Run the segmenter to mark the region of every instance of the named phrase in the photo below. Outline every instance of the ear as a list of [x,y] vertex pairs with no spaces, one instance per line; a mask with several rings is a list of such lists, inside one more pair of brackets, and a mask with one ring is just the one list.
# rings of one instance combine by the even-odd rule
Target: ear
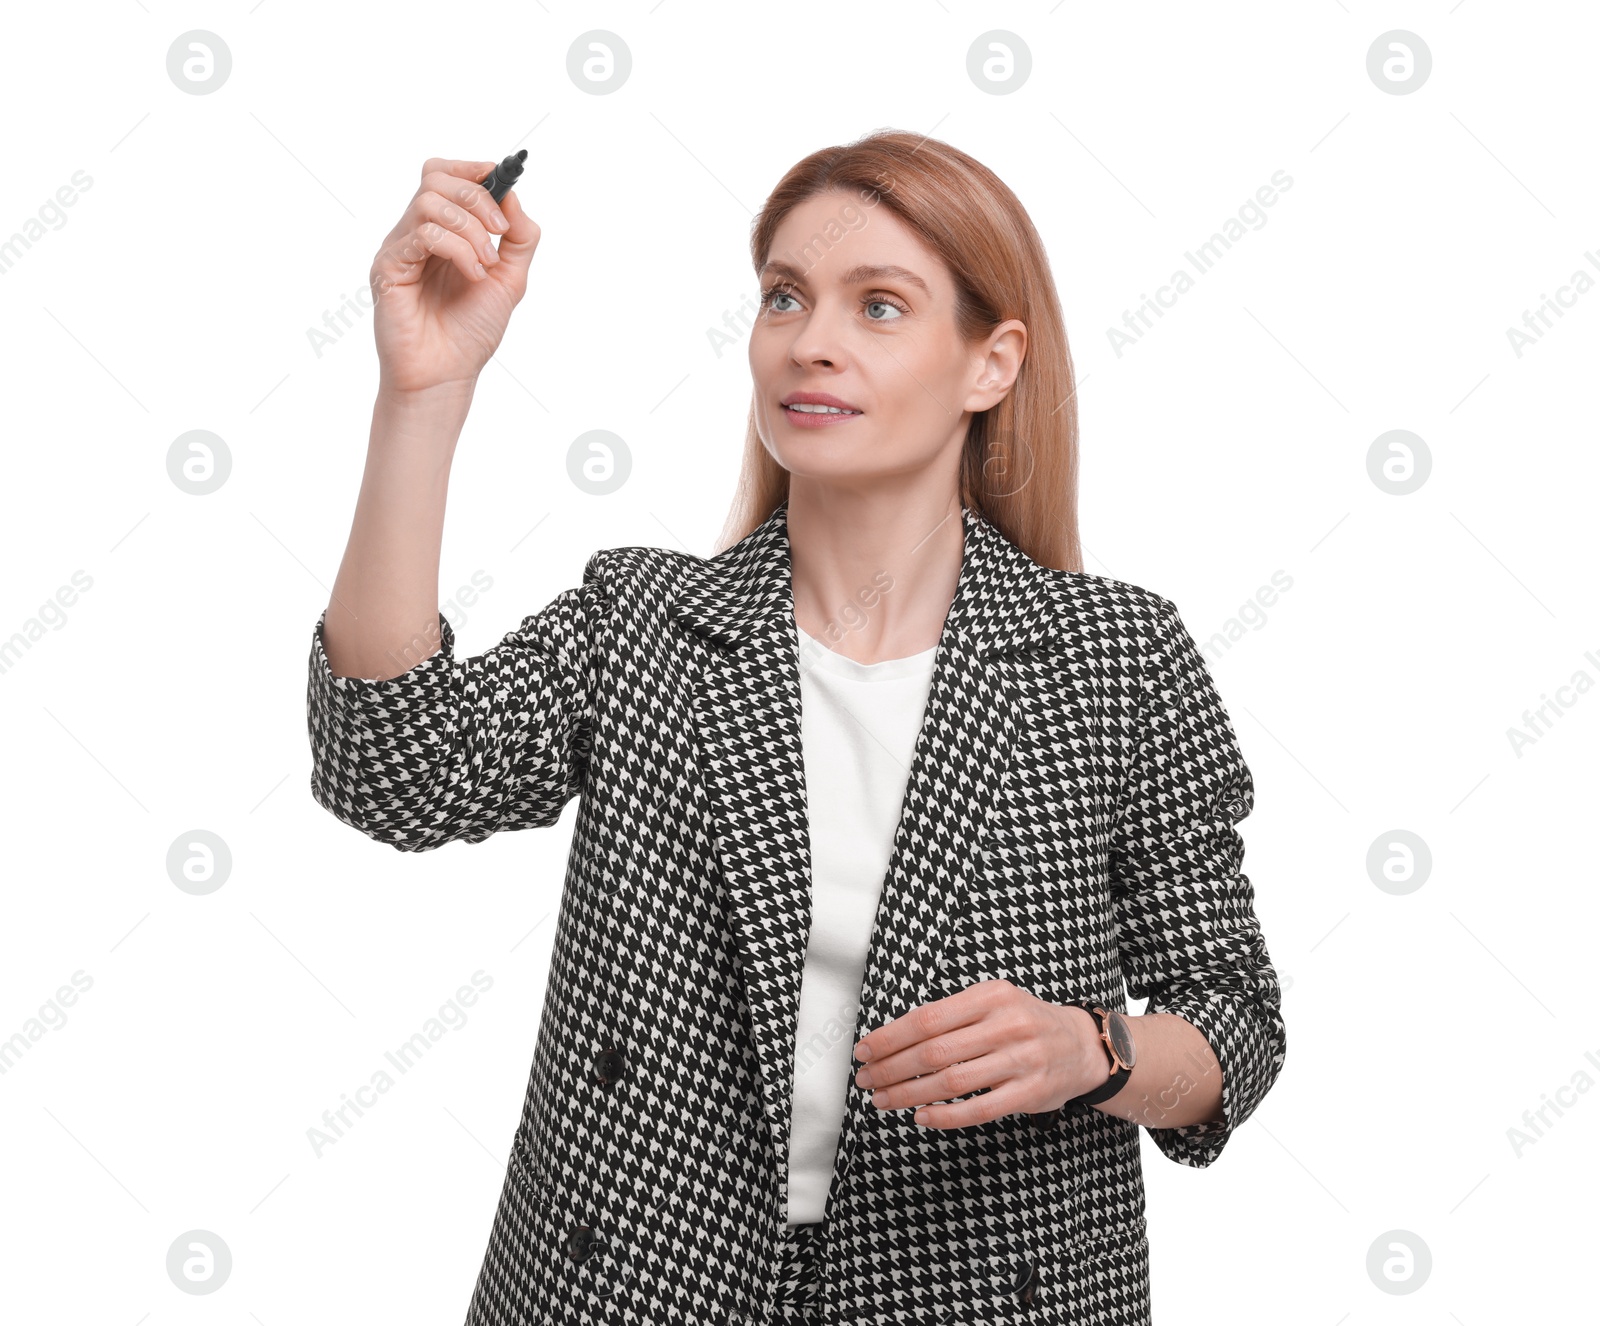
[[978,374],[962,408],[975,413],[989,409],[1006,396],[1015,380],[1025,359],[1027,344],[1027,329],[1020,320],[1010,319],[1000,324],[978,347],[976,358]]

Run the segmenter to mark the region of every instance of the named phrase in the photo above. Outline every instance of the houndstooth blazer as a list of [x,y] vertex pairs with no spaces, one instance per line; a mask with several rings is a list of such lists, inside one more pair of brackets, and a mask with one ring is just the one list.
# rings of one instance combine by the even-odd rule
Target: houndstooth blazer
[[[569,799],[579,798],[545,1002],[523,1106],[467,1326],[646,1325],[769,1321],[786,1199],[796,1013],[810,921],[810,867],[786,502],[741,542],[710,559],[646,546],[605,549],[588,560],[581,586],[565,591],[484,654],[460,661],[441,614],[442,650],[392,680],[333,677],[315,624],[307,694],[314,798],[343,822],[403,852],[556,823]],[[1225,1121],[1148,1130],[1162,1154],[1189,1166],[1210,1165],[1274,1083],[1286,1054],[1278,983],[1255,916],[1236,825],[1252,808],[1252,781],[1204,661],[1170,601],[1130,583],[1039,566],[973,509],[963,507],[964,548],[871,939],[852,1041],[921,1004],[1000,977],[1053,1002],[1088,999],[1125,1011],[1128,995],[1196,1024],[1221,1062]],[[1030,1322],[1036,1326],[1136,1326],[1151,1320],[1139,1126],[1092,1108],[1010,1116],[959,1130],[920,1127],[906,1110],[878,1111],[851,1081],[827,1204],[817,1319],[821,1324]]]

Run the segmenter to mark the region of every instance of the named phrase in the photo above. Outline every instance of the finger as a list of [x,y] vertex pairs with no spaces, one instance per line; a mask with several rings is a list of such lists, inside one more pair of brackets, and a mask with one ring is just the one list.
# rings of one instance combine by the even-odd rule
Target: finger
[[486,279],[476,254],[468,240],[429,220],[401,240],[387,243],[374,260],[369,279],[377,292],[395,286],[409,284],[419,279],[429,257],[437,255],[455,264],[470,281]]
[[[959,1062],[976,1059],[997,1050],[996,1027],[992,1020],[985,1019],[972,1022],[948,1032],[936,1033],[884,1058],[874,1057],[851,1079],[859,1085],[879,1089],[937,1072]],[[864,1083],[859,1080],[863,1073],[868,1080]]]
[[459,235],[470,244],[486,267],[492,266],[500,260],[489,231],[478,218],[451,199],[430,189],[425,189],[418,192],[407,211],[407,219],[412,221],[412,229],[430,220]]
[[528,269],[539,242],[541,231],[537,224],[524,211],[515,188],[505,194],[500,206],[510,227],[500,239],[498,251],[502,266],[498,279],[525,282]]
[[434,187],[424,183],[417,191],[383,241],[384,247],[406,243],[412,234],[426,219],[418,208],[417,197],[430,190],[448,198],[455,189],[464,189],[470,202],[475,191],[494,210],[483,212],[478,218],[487,225],[497,211],[492,199],[479,183],[494,167],[496,163],[464,161],[436,157],[427,159],[422,168],[422,178],[425,182],[432,176]]
[[913,1123],[932,1128],[955,1128],[970,1127],[1028,1109],[1021,1088],[1000,1088],[965,1101],[927,1104],[916,1109],[913,1115]]
[[885,1086],[878,1085],[875,1079],[871,1091],[870,1103],[877,1109],[900,1109],[938,1101],[948,1101],[975,1091],[997,1087],[1013,1076],[1003,1056],[979,1051],[967,1059],[942,1065],[938,1069]]
[[425,160],[421,172],[421,178],[424,182],[430,174],[442,172],[475,182],[481,182],[498,163],[493,161],[484,162],[459,160],[436,157]]
[[430,191],[447,199],[475,217],[488,233],[503,234],[505,217],[502,210],[485,187],[479,181],[490,173],[486,170],[475,178],[461,177],[445,171],[436,171],[425,174],[417,196]]
[[[865,1036],[852,1048],[857,1061],[872,1063],[943,1031],[950,1030],[983,1017],[997,995],[1002,982],[989,981],[975,984],[953,994],[918,1006]],[[863,1059],[862,1050],[869,1052]]]

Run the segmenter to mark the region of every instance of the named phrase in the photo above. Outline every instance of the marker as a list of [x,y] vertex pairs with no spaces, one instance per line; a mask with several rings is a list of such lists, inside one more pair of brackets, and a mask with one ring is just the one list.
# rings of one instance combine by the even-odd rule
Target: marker
[[523,172],[524,167],[523,163],[528,154],[527,149],[520,149],[516,153],[506,156],[481,182],[498,205]]

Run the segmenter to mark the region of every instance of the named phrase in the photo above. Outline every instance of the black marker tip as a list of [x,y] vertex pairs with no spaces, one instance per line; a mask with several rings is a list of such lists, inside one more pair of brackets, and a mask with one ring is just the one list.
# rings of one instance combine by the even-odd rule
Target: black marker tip
[[520,149],[516,152],[507,156],[480,182],[487,190],[497,203],[501,202],[508,191],[523,172],[523,164],[528,155],[527,149]]

